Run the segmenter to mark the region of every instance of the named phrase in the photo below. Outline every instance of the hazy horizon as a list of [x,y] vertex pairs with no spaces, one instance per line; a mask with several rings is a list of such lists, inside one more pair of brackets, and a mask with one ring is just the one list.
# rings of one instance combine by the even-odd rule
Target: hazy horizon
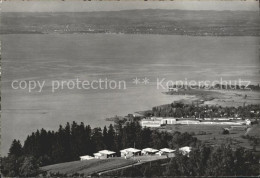
[[210,10],[223,11],[227,10],[234,11],[259,11],[258,1],[170,1],[165,1],[155,2],[157,1],[141,2],[136,1],[134,2],[125,1],[115,2],[111,1],[103,2],[105,1],[100,2],[94,1],[89,2],[79,1],[36,1],[38,2],[30,1],[3,1],[1,10],[4,12],[80,12],[103,11],[117,11],[124,10],[147,9],[151,9],[182,10]]

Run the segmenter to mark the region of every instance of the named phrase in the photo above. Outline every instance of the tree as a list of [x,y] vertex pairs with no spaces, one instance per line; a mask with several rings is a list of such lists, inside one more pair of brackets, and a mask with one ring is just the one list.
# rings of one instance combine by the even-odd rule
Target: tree
[[29,177],[36,176],[38,173],[39,168],[34,157],[30,156],[29,157],[25,157],[19,169],[19,175],[25,177]]
[[22,159],[17,157],[12,154],[11,155],[7,155],[9,156],[2,159],[1,172],[4,176],[10,177],[14,177],[19,176],[19,168],[21,164],[22,160]]
[[92,142],[94,150],[92,151],[96,152],[101,150],[104,149],[103,137],[102,136],[102,131],[100,127],[95,128],[93,129],[92,138]]
[[8,155],[12,155],[18,158],[18,157],[22,155],[22,146],[19,140],[13,140],[13,141],[9,150],[9,151]]
[[107,134],[107,141],[106,145],[107,143],[107,148],[111,150],[116,150],[115,142],[116,136],[115,138],[116,134],[114,128],[112,124],[110,124],[109,127]]
[[107,128],[105,125],[103,129],[103,135],[102,133],[103,137],[103,141],[105,150],[106,149],[108,149],[109,142],[108,141],[108,135]]

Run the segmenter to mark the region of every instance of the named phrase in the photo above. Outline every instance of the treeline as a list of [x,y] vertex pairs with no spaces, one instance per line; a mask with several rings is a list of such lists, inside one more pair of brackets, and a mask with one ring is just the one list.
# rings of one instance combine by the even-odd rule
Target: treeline
[[[37,165],[38,167],[52,164],[72,161],[79,160],[79,156],[86,155],[92,155],[96,152],[105,149],[115,151],[119,155],[121,150],[130,147],[141,148],[152,147],[158,149],[166,147],[171,148],[177,148],[183,146],[196,146],[198,140],[187,133],[173,132],[175,133],[161,132],[147,128],[141,128],[138,122],[127,123],[123,128],[121,124],[115,126],[111,125],[107,128],[106,126],[102,129],[98,127],[92,129],[89,125],[85,126],[84,123],[77,124],[76,122],[72,122],[72,124],[68,123],[64,127],[60,126],[57,132],[47,131],[44,129],[38,130],[27,137],[27,138],[22,146],[19,140],[14,140],[9,150],[8,156],[2,159],[1,171],[6,176],[34,176],[35,171],[30,169],[30,167],[35,168],[37,167],[31,165]],[[26,171],[21,171],[21,167],[27,167]]]
[[232,149],[229,145],[223,145],[216,147],[212,147],[204,145],[199,145],[190,152],[189,157],[176,152],[175,157],[167,160],[161,160],[148,163],[137,166],[132,167],[118,171],[111,172],[103,176],[107,176],[138,177],[177,177],[188,176],[192,177],[197,176],[211,176],[215,177],[219,176],[223,177],[230,176],[259,176],[259,156],[254,155],[252,151],[246,150],[243,148]]
[[236,118],[240,117],[241,118],[259,118],[260,116],[260,105],[250,105],[235,107],[210,106],[207,105],[203,106],[192,105],[188,104],[178,103],[171,103],[173,104],[169,104],[161,106],[153,107],[151,113],[148,113],[148,114],[159,117],[177,117],[182,118],[180,117],[187,118],[218,118],[223,117]]
[[214,86],[204,85],[189,85],[181,84],[169,86],[169,89],[177,89],[184,90],[201,89],[210,89],[215,90],[219,89],[234,90],[249,90],[258,91],[260,90],[260,86],[259,84],[255,85],[247,85],[249,86],[241,85],[231,85],[233,84],[222,82],[225,84],[215,84]]

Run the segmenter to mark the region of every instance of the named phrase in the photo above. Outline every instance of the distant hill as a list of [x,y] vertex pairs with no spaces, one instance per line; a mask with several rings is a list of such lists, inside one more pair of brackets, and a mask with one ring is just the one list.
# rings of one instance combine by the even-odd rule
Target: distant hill
[[173,10],[148,9],[146,10],[135,10],[90,12],[56,12],[52,13],[42,12],[20,12],[22,13],[4,12],[1,15],[1,27],[0,32],[1,34],[32,33],[116,33],[139,34],[158,34],[181,35],[204,36],[260,36],[260,17],[258,12],[244,11],[195,11]]

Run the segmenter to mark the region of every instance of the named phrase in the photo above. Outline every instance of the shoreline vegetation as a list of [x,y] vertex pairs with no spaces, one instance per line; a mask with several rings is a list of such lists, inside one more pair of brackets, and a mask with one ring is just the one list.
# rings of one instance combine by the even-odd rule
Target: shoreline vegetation
[[[251,85],[247,87],[250,89],[243,89],[246,87],[242,85],[242,89],[230,89],[233,88],[238,88],[237,86],[225,87],[226,86],[217,85],[206,90],[205,87],[193,86],[193,90],[189,87],[181,86],[175,86],[169,87],[169,91],[161,93],[168,95],[172,95],[193,96],[192,98],[184,98],[173,102],[172,104],[191,105],[199,107],[217,106],[225,108],[243,107],[242,106],[259,104],[260,96],[260,89],[259,85]],[[134,117],[138,120],[144,117],[148,117],[155,116],[153,112],[154,106],[153,110],[137,111],[133,114],[129,114],[126,116],[115,116],[104,119],[107,121],[111,121],[115,122],[133,120]],[[159,108],[163,108],[168,107],[168,104],[155,107]],[[172,117],[172,115],[164,115],[164,117]],[[196,118],[196,116],[194,115],[189,118]],[[233,105],[227,105],[227,103],[231,103]],[[218,115],[217,118],[222,116]],[[176,117],[182,117],[181,115]],[[215,116],[211,116],[212,119]],[[240,115],[235,117],[241,117]]]
[[17,13],[3,12],[2,15],[0,34],[47,34],[58,33],[62,34],[87,33],[129,34],[150,34],[173,35],[204,36],[260,36],[260,29],[259,16],[258,12],[244,11],[200,11],[178,10],[170,10],[149,9],[145,10],[131,10],[113,11],[107,12],[103,11],[97,12],[79,12],[75,13],[65,12],[61,12],[43,13],[45,12]]

